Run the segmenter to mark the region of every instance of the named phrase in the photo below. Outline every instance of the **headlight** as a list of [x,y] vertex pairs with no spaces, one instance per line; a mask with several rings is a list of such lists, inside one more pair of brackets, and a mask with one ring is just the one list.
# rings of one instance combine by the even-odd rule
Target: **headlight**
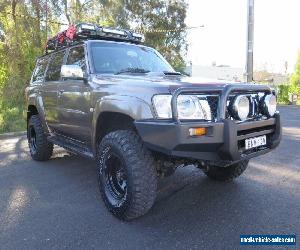
[[[177,100],[177,104],[178,116],[179,119],[198,119],[211,120],[211,112],[209,104],[204,96],[186,95],[180,95]],[[153,98],[153,102],[158,118],[162,118],[167,119],[172,117],[171,102],[172,95],[155,95]]]
[[242,121],[246,120],[249,114],[250,110],[250,102],[248,97],[243,95],[238,95],[240,96],[236,96],[231,106],[232,113],[233,117]]
[[276,96],[272,94],[271,94],[264,96],[261,100],[261,110],[263,114],[269,117],[275,116],[274,115],[276,111],[277,107],[277,105]]
[[172,117],[171,104],[171,100],[172,96],[170,95],[155,95],[153,98],[153,102],[158,118],[166,118],[164,119],[170,118]]

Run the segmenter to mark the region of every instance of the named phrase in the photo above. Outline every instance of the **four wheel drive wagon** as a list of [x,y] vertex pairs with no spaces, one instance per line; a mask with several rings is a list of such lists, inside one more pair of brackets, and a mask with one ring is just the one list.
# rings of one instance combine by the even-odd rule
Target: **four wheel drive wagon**
[[107,208],[118,218],[128,220],[136,218],[146,213],[152,206],[156,198],[157,178],[172,174],[178,166],[193,165],[203,170],[208,177],[222,181],[232,180],[242,174],[247,167],[249,159],[266,153],[278,146],[281,138],[280,116],[276,109],[276,98],[268,86],[249,84],[237,84],[201,81],[182,75],[174,70],[166,60],[155,50],[140,44],[142,37],[130,31],[111,29],[89,24],[81,24],[49,40],[46,54],[38,58],[31,80],[30,86],[26,88],[27,108],[28,139],[31,156],[34,160],[45,161],[51,157],[54,143],[73,153],[95,159],[101,195]]

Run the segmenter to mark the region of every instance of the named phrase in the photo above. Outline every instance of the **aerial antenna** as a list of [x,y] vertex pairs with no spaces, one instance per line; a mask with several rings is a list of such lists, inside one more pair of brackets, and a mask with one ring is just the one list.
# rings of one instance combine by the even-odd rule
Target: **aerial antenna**
[[246,66],[246,81],[248,82],[252,82],[253,80],[253,51],[254,31],[254,0],[248,0],[247,7],[247,47]]

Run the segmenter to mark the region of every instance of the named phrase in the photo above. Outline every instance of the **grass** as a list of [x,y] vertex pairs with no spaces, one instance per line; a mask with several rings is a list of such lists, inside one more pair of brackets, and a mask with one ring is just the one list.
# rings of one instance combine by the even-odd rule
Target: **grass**
[[26,123],[25,112],[24,107],[21,105],[17,107],[0,107],[0,133],[15,132],[22,131],[26,130]]

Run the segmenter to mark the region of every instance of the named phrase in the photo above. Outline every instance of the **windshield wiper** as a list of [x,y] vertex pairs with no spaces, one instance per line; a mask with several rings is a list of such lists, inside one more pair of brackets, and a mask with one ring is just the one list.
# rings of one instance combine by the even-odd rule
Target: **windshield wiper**
[[125,68],[127,69],[123,69],[116,73],[115,73],[116,75],[126,73],[148,73],[151,71],[140,68]]
[[166,75],[172,75],[170,76],[175,75],[175,76],[178,75],[183,75],[179,72],[173,71],[164,71],[163,73]]

